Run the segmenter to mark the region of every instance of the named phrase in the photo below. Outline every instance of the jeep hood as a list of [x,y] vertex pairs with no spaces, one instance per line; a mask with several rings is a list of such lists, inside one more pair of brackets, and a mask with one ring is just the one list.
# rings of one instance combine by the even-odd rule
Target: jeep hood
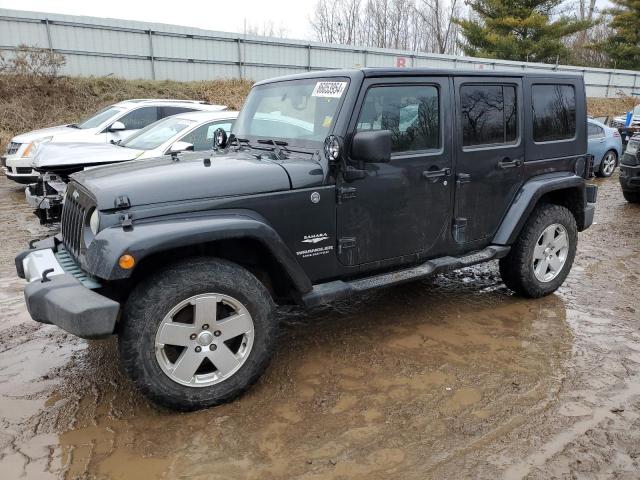
[[[132,206],[185,201],[230,196],[258,194],[286,190],[300,186],[320,185],[324,177],[322,170],[317,163],[308,159],[288,160],[289,166],[273,160],[258,159],[249,152],[218,153],[212,152],[205,156],[201,152],[178,156],[177,162],[168,156],[141,161],[134,161],[100,167],[73,174],[72,179],[83,186],[96,198],[99,210],[113,208],[115,199],[120,196],[126,196]],[[303,161],[307,168],[300,166]]]
[[90,166],[132,160],[141,155],[145,151],[121,147],[110,144],[68,143],[46,143],[40,145],[32,162],[32,166],[40,170],[50,167],[75,166]]

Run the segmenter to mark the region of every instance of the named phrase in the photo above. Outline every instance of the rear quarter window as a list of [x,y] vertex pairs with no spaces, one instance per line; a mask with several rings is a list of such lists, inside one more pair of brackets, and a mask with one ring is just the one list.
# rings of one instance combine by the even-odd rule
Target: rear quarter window
[[576,134],[576,100],[575,87],[571,85],[552,84],[532,85],[533,131],[533,140],[538,143],[573,139]]

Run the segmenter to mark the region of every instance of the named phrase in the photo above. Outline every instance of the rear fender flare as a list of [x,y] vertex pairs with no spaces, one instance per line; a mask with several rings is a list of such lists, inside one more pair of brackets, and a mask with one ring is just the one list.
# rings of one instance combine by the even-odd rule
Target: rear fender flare
[[522,228],[542,196],[550,192],[576,188],[581,191],[580,198],[582,202],[581,209],[586,206],[585,179],[577,175],[564,173],[565,174],[546,174],[534,177],[525,183],[517,193],[498,230],[493,239],[492,243],[500,245],[512,245],[516,240]]

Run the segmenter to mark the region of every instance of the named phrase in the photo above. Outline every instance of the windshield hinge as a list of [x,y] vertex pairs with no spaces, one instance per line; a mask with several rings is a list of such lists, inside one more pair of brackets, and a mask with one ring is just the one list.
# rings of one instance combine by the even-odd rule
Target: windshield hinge
[[130,201],[126,195],[119,195],[121,196],[117,196],[114,200],[114,204],[115,208],[119,209],[120,208],[129,208],[130,206]]
[[125,230],[129,230],[133,229],[133,224],[132,222],[133,218],[131,214],[129,213],[125,213],[125,214],[120,216],[121,225],[124,231]]
[[356,193],[356,187],[337,187],[337,203],[342,204],[344,200],[356,198],[357,194]]

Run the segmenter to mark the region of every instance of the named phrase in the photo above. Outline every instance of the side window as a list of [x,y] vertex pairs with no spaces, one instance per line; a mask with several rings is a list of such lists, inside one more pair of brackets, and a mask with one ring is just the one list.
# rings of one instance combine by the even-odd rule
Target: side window
[[357,124],[357,131],[378,130],[390,130],[392,134],[392,153],[440,149],[440,123],[438,90],[435,86],[417,85],[415,86],[393,86],[373,87],[367,92]]
[[231,122],[216,122],[202,125],[186,135],[180,140],[194,145],[194,151],[203,151],[213,149],[213,141],[214,133],[217,128],[224,128],[229,135],[231,128]]
[[576,132],[576,111],[575,88],[570,85],[532,85],[533,124],[533,138],[535,142],[544,142],[570,139],[574,137]]
[[191,112],[196,110],[186,107],[180,107],[166,106],[164,107],[158,107],[158,119],[161,119],[170,116],[186,112]]
[[594,124],[588,123],[588,138],[591,139],[595,139],[604,137],[604,130],[599,126]]
[[158,120],[158,107],[142,107],[130,112],[118,120],[125,125],[125,130],[141,129]]
[[465,85],[460,88],[461,119],[463,138],[463,146],[495,145],[512,143],[516,141],[518,136],[518,111],[516,90],[515,86],[489,85]]

